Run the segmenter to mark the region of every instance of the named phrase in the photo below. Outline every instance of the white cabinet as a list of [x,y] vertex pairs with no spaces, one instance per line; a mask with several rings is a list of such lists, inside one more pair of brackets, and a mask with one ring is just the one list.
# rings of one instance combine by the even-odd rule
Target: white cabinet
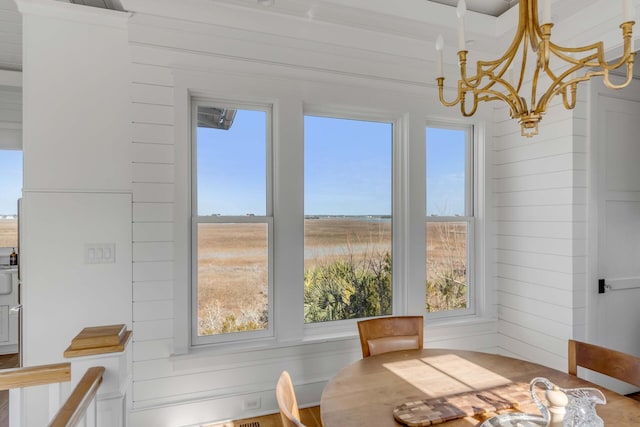
[[18,306],[19,296],[19,284],[17,274],[17,269],[11,269],[9,270],[0,270],[0,354],[9,354],[18,352],[18,329],[19,311],[11,309]]

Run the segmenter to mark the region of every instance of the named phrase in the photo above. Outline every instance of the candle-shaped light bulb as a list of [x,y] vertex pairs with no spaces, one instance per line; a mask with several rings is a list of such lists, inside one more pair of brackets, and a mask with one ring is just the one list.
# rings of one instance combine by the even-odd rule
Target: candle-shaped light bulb
[[439,34],[436,40],[435,46],[437,53],[437,77],[442,77],[444,76],[443,69],[443,53],[444,43],[443,36]]
[[552,22],[551,17],[551,0],[545,0],[543,1],[542,20],[542,24],[550,23]]
[[463,18],[466,13],[467,8],[466,5],[466,1],[464,0],[459,0],[457,4],[456,11],[458,19],[459,18]]
[[623,0],[623,22],[626,22],[635,21],[635,13],[634,6],[632,0]]
[[464,25],[464,16],[466,13],[466,4],[465,0],[459,0],[457,4],[456,12],[458,19],[459,50],[462,51],[466,50],[465,38]]

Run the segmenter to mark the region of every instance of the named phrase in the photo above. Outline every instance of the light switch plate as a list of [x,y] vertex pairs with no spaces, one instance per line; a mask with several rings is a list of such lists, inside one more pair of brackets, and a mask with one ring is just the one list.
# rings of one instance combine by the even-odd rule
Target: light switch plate
[[86,243],[85,246],[85,264],[98,264],[115,263],[115,243]]

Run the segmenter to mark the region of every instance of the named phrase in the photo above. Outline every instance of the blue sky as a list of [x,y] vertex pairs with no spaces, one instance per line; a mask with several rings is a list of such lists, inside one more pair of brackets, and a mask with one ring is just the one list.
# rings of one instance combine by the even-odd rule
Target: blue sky
[[[391,149],[392,125],[387,123],[305,116],[305,215],[391,215]],[[265,147],[266,113],[259,111],[239,110],[229,131],[198,128],[199,147],[198,182],[199,214],[204,215],[217,213],[225,215],[265,214],[266,187],[266,151]],[[427,215],[464,215],[465,131],[427,128]],[[17,199],[21,197],[22,181],[22,152],[17,150],[0,150],[0,215],[15,214]]]
[[22,187],[22,152],[18,150],[0,150],[0,215],[15,215],[17,212],[17,200],[21,197]]
[[[305,215],[391,215],[391,155],[392,125],[388,123],[306,116],[304,123],[305,176],[304,189]],[[265,214],[266,186],[266,153],[265,149],[266,113],[258,111],[238,110],[232,127],[228,130],[198,128],[198,213],[202,215],[217,214],[226,215]],[[464,215],[465,131],[429,128],[427,132],[427,215]]]
[[388,123],[306,116],[304,123],[305,176],[304,189],[305,215],[391,215],[391,189],[392,171],[391,167],[392,149],[392,125]]
[[266,215],[266,148],[265,144],[266,126],[266,113],[262,111],[238,110],[233,123],[229,130],[198,128],[197,135],[197,145],[198,215],[220,214],[225,215],[243,215],[247,214]]
[[426,160],[427,164],[427,215],[465,215],[465,181],[466,139],[466,131],[436,128],[427,128]]

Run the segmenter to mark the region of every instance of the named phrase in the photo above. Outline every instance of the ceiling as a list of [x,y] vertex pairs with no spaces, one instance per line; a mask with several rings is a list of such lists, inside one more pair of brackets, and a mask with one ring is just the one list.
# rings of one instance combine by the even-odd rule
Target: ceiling
[[[22,33],[21,18],[14,0],[0,0],[0,70],[11,70],[20,71],[22,67]],[[492,16],[499,16],[518,3],[518,0],[466,0],[467,8],[471,11]],[[122,10],[121,0],[56,0],[64,2],[80,4],[80,5],[118,10]],[[260,7],[257,0],[231,0],[230,3],[241,4],[246,7]],[[456,7],[458,0],[425,0],[423,1]],[[287,0],[273,0],[274,5],[278,8],[280,1],[286,4]],[[307,0],[300,3],[314,4],[316,0]],[[324,0],[317,0],[318,4]]]
[[[411,35],[423,39],[436,39],[432,32],[444,31],[437,25],[424,25],[424,21],[411,19],[406,13],[400,17],[388,2],[361,0],[273,0],[273,6],[266,6],[257,0],[206,0],[213,2],[219,2],[243,8],[269,8],[271,13],[282,13],[298,16],[307,16],[310,10],[320,6],[331,14],[332,19],[347,25],[359,25],[363,28],[374,28],[380,30]],[[22,71],[22,28],[21,17],[14,0],[0,0],[0,70]],[[518,0],[466,0],[467,8],[471,11],[477,12],[479,17],[491,18],[502,15],[512,7],[518,4]],[[598,0],[554,0],[554,16],[570,15],[578,7],[585,7]],[[123,0],[55,0],[63,2],[110,9],[122,10]],[[454,8],[459,0],[422,0],[441,12],[443,5]],[[391,18],[384,21],[387,28],[383,28],[380,18],[381,14]],[[419,5],[421,0],[407,1],[406,5]],[[452,32],[450,39],[455,40],[455,25],[448,29]],[[488,52],[482,45],[476,44],[478,50]],[[483,29],[488,21],[483,19]],[[492,45],[491,50],[500,48]],[[154,0],[146,4],[152,5]],[[469,29],[469,33],[473,33],[473,29]]]
[[[466,0],[467,9],[473,11],[493,16],[499,16],[513,6],[518,4],[518,0]],[[432,2],[456,7],[458,0],[429,0]]]
[[69,0],[69,2],[81,5],[102,8],[106,9],[119,10],[123,10],[119,0]]

